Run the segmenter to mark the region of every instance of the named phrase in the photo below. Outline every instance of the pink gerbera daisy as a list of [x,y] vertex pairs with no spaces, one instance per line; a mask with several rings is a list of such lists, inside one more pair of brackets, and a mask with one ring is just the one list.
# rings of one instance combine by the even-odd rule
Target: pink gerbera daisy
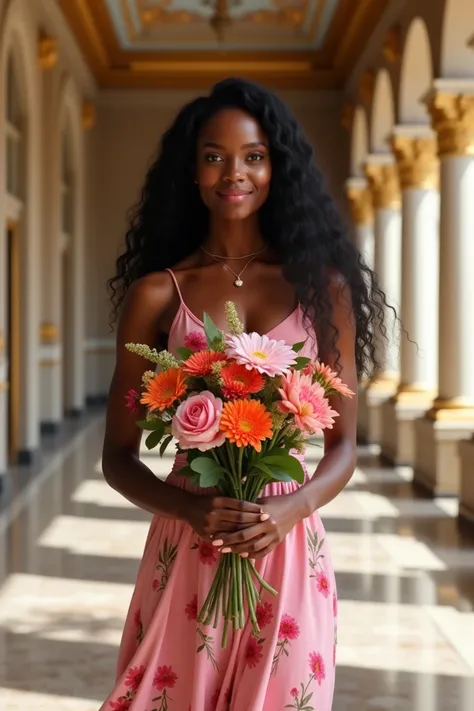
[[352,397],[354,394],[343,382],[329,366],[318,361],[311,364],[313,380],[317,382],[322,386],[326,393],[326,395],[338,394],[342,396]]
[[244,333],[236,336],[228,336],[226,340],[227,345],[226,350],[226,355],[250,370],[254,369],[271,377],[288,372],[289,368],[296,363],[296,355],[292,348],[283,341],[272,340],[268,336],[255,333],[248,334]]
[[281,387],[278,391],[282,399],[278,404],[280,411],[294,416],[296,425],[300,429],[310,433],[314,433],[327,428],[332,428],[337,412],[331,408],[321,385],[317,382],[313,383],[311,376],[297,371],[294,371],[282,377]]

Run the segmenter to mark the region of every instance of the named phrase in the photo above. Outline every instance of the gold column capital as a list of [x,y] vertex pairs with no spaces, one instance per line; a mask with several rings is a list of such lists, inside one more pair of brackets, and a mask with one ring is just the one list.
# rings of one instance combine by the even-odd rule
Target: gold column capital
[[346,183],[346,194],[348,201],[352,220],[355,225],[369,225],[373,223],[373,213],[372,194],[365,179],[356,179],[349,179]]
[[438,137],[438,152],[440,157],[455,156],[474,156],[474,93],[461,93],[439,90],[435,90],[426,98],[425,102],[432,121],[432,126]]
[[84,101],[83,106],[82,115],[82,119],[83,127],[86,131],[90,129],[95,125],[96,117],[96,107],[92,102],[88,101]]
[[42,345],[49,345],[57,343],[59,340],[59,331],[58,327],[54,324],[50,322],[43,322],[40,327],[40,341]]
[[390,139],[391,147],[396,160],[399,174],[400,183],[402,190],[409,189],[439,189],[439,163],[437,155],[437,144],[436,135],[419,135],[407,133],[399,133],[395,132]]
[[38,38],[38,57],[39,65],[42,70],[49,70],[55,67],[58,61],[59,55],[59,48],[57,39],[48,35],[44,32],[40,32]]
[[394,208],[399,208],[401,205],[401,199],[400,186],[397,168],[394,162],[373,161],[369,159],[365,165],[365,173],[368,181],[372,196],[373,205],[375,209]]

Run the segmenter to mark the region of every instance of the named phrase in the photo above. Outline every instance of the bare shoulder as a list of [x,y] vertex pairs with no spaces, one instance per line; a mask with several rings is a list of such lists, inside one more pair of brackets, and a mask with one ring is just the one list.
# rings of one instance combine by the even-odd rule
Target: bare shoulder
[[129,287],[123,304],[118,333],[118,341],[139,340],[150,344],[155,342],[160,330],[160,323],[163,316],[168,310],[174,299],[174,286],[170,275],[165,272],[155,272],[147,275],[137,280]]

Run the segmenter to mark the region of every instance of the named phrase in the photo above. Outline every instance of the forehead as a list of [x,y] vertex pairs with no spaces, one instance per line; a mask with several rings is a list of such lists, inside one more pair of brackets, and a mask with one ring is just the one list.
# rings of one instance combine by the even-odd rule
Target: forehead
[[266,137],[262,128],[258,122],[253,116],[238,108],[226,108],[218,112],[211,117],[202,128],[199,137],[199,142],[201,145],[210,141],[224,146],[231,145],[243,145],[255,142],[266,142]]

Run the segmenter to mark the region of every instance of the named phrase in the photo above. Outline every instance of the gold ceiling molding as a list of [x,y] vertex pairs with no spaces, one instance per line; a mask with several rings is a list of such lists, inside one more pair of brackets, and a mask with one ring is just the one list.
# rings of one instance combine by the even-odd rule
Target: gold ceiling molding
[[359,87],[359,95],[364,104],[369,105],[372,103],[375,85],[375,74],[374,70],[370,69],[365,72],[362,76],[360,80]]
[[[365,44],[387,5],[388,0],[340,0],[320,49],[262,50],[249,50],[243,43],[251,40],[244,37],[241,50],[176,50],[162,49],[155,51],[138,47],[128,50],[121,47],[105,0],[58,0],[59,5],[74,33],[100,87],[149,89],[162,88],[193,89],[208,88],[210,84],[231,74],[244,76],[267,84],[273,88],[316,89],[337,89],[342,88]],[[326,0],[320,0],[305,39],[317,36]],[[256,10],[253,17],[253,23],[262,26],[262,39],[271,36],[271,20],[269,15],[262,15]],[[276,12],[282,23],[297,23],[299,8],[292,12],[280,13],[284,8],[276,2]],[[127,33],[136,32],[127,2],[121,0]]]
[[96,117],[96,107],[92,102],[88,101],[84,101],[83,105],[82,114],[82,122],[84,130],[89,130],[95,125]]
[[387,33],[384,42],[382,50],[383,55],[387,63],[394,65],[400,63],[402,56],[402,42],[401,29],[398,25],[390,28]]
[[59,48],[57,39],[50,36],[43,31],[41,31],[38,36],[38,57],[39,65],[42,70],[49,70],[55,67],[58,61],[59,55]]

